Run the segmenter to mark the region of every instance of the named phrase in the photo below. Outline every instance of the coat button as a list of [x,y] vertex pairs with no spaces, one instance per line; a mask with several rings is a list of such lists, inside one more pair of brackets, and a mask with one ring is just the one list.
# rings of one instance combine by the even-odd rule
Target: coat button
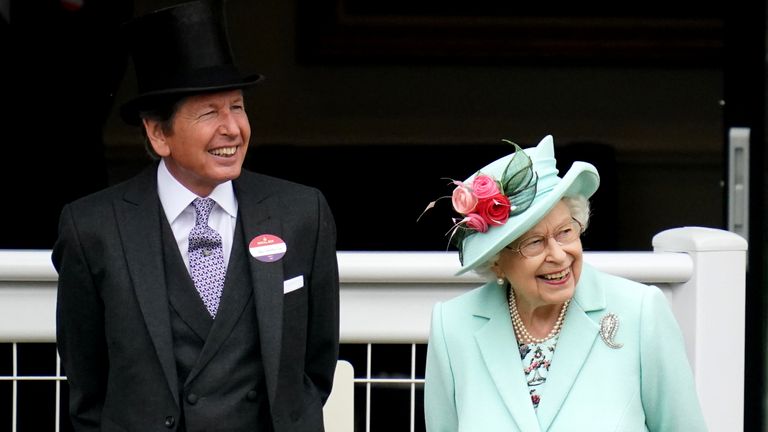
[[172,416],[167,416],[165,419],[164,425],[168,428],[172,428],[175,424],[175,418]]
[[257,391],[253,390],[252,390],[248,392],[246,396],[247,400],[251,401],[255,401],[258,397],[258,395]]
[[187,395],[186,399],[188,403],[193,405],[196,404],[199,399],[198,395],[194,394],[195,393],[191,393]]

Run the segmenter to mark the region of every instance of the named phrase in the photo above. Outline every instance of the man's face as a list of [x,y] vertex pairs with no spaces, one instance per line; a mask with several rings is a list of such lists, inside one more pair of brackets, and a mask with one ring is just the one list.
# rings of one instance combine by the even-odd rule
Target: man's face
[[250,139],[250,125],[245,109],[242,91],[238,89],[229,91],[189,96],[181,102],[172,120],[172,132],[167,134],[163,132],[160,123],[152,120],[144,120],[148,136],[155,152],[164,159],[169,171],[180,183],[199,196],[207,196],[219,184],[237,178],[240,174]]

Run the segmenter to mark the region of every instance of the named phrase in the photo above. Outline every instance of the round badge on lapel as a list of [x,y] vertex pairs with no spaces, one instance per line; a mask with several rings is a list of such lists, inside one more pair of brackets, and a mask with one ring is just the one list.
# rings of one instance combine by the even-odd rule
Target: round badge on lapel
[[266,262],[273,262],[282,258],[285,254],[287,250],[287,245],[282,239],[274,235],[268,234],[263,234],[255,237],[250,241],[249,248],[250,254],[259,261]]

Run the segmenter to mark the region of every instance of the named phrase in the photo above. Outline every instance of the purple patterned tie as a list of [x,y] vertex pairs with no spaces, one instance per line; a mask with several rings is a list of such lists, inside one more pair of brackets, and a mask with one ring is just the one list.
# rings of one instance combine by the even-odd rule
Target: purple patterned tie
[[222,242],[220,234],[208,226],[208,219],[215,202],[210,198],[196,198],[193,202],[196,212],[196,223],[190,232],[188,254],[191,277],[210,315],[215,318],[224,283],[226,271],[223,255]]

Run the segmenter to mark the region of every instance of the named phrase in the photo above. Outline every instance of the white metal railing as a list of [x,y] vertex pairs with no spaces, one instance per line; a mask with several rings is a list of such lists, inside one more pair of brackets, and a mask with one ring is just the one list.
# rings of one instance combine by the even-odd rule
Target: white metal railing
[[[746,240],[730,232],[709,228],[688,227],[668,230],[656,235],[653,240],[654,252],[585,252],[585,260],[601,270],[638,281],[657,285],[664,290],[685,336],[687,354],[692,365],[703,410],[710,431],[742,431],[743,417]],[[366,364],[354,379],[357,387],[365,387],[365,430],[370,432],[371,414],[371,387],[377,385],[401,385],[410,388],[410,431],[422,416],[414,403],[416,388],[423,383],[423,376],[417,376],[416,348],[427,341],[432,306],[435,302],[445,300],[475,287],[484,281],[474,274],[452,276],[458,268],[457,254],[450,252],[338,252],[341,286],[341,343],[346,344],[367,344]],[[0,250],[0,343],[13,343],[15,364],[15,344],[27,342],[55,342],[55,312],[56,274],[50,263],[50,251],[28,251]],[[377,377],[371,370],[372,351],[377,344],[407,344],[411,346],[411,374],[406,377]],[[0,378],[13,381],[14,388],[19,381],[32,379],[53,380],[65,379],[57,369],[56,376],[44,377],[18,376],[14,365],[13,375]],[[729,317],[721,321],[715,317]]]

